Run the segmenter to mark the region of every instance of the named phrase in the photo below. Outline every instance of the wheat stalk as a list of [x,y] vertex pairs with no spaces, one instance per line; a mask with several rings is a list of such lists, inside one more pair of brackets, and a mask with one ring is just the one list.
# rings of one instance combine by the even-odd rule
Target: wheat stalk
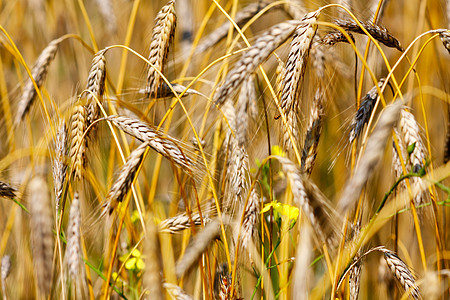
[[386,142],[394,124],[397,120],[401,109],[401,103],[398,101],[393,104],[386,107],[381,114],[378,124],[374,130],[367,143],[366,151],[361,158],[359,165],[356,169],[353,176],[347,183],[341,196],[338,204],[341,211],[346,211],[351,208],[358,199],[363,188],[383,155]]
[[143,159],[146,148],[149,146],[149,142],[145,142],[131,152],[126,162],[122,167],[116,180],[112,186],[106,198],[106,202],[104,205],[104,210],[103,215],[107,212],[111,214],[119,203],[123,201],[131,187],[132,184],[137,174],[136,174]]
[[81,234],[81,221],[80,204],[78,192],[75,192],[70,209],[69,220],[69,224],[67,230],[67,252],[66,257],[68,265],[69,273],[72,279],[78,281],[81,277],[80,278],[81,264],[81,242],[80,238]]
[[63,120],[56,134],[55,144],[55,157],[53,161],[52,172],[54,181],[55,201],[56,207],[56,211],[58,211],[62,196],[63,192],[64,184],[66,178],[67,162],[66,164],[67,146],[67,129],[66,124]]
[[290,50],[286,64],[286,70],[284,74],[283,85],[283,89],[281,95],[280,104],[283,111],[286,114],[296,106],[298,98],[300,85],[301,86],[307,63],[311,46],[317,29],[316,21],[320,11],[315,11],[304,16],[301,22],[297,27],[290,45]]
[[[49,44],[41,53],[37,59],[31,71],[31,74],[35,82],[38,89],[40,89],[45,80],[47,76],[48,70],[51,63],[54,59],[58,49],[58,45],[63,40],[60,38],[53,40]],[[20,99],[18,105],[18,109],[15,121],[16,126],[23,119],[29,110],[35,99],[37,95],[37,91],[31,79],[29,78],[26,82]]]
[[186,169],[192,173],[197,168],[193,160],[185,154],[181,147],[183,143],[174,138],[167,135],[147,124],[136,119],[129,118],[122,116],[111,116],[106,119],[111,121],[115,126],[134,137],[144,142],[148,142],[148,145],[157,152],[177,164],[180,168]]
[[[362,25],[372,37],[381,43],[388,47],[396,48],[398,50],[402,52],[404,51],[398,40],[394,36],[389,33],[387,29],[379,25],[368,22],[360,22]],[[336,25],[340,26],[347,31],[349,31],[361,34],[365,34],[361,27],[353,20],[342,20],[340,19],[336,21]]]
[[53,226],[53,221],[49,195],[47,184],[42,177],[36,176],[29,182],[28,191],[30,196],[28,203],[31,216],[30,226],[31,236],[31,242],[35,274],[35,278],[37,282],[38,292],[40,296],[45,298],[49,295],[52,282],[52,268],[53,246],[53,234],[52,230]]
[[149,61],[152,65],[148,67],[147,80],[147,92],[148,96],[156,92],[160,82],[160,76],[157,70],[163,73],[163,70],[168,53],[169,47],[175,32],[176,21],[175,6],[175,0],[170,0],[159,12],[155,20],[155,24],[153,28],[152,37],[150,45],[150,52],[148,58]]
[[237,90],[241,84],[250,74],[254,72],[256,68],[268,58],[270,54],[285,42],[292,34],[297,26],[301,22],[295,21],[287,21],[273,26],[263,34],[256,40],[254,45],[249,48],[242,57],[228,73],[222,86],[216,90],[213,97],[213,101],[218,105],[223,105],[226,99],[230,98]]
[[84,132],[86,129],[86,112],[84,107],[81,103],[77,103],[74,107],[71,120],[71,143],[70,156],[72,163],[72,171],[75,180],[80,181],[82,177],[83,167],[84,169],[85,161],[86,143],[83,137]]
[[385,81],[382,77],[377,84],[361,99],[360,103],[361,103],[354,118],[353,118],[352,122],[350,126],[351,129],[349,135],[349,143],[352,143],[355,139],[359,137],[364,127],[364,125],[368,123],[373,112],[376,102],[378,96],[378,92],[377,87],[381,88]]

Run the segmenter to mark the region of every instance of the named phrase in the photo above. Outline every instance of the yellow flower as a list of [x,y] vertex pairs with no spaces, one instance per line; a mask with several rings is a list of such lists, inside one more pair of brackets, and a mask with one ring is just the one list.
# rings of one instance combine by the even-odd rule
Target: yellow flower
[[299,213],[299,209],[297,207],[286,204],[280,203],[275,200],[271,202],[267,204],[266,203],[264,207],[261,211],[261,213],[263,213],[267,212],[272,208],[274,212],[274,214],[276,218],[280,215],[288,218],[289,221],[296,221],[298,217]]

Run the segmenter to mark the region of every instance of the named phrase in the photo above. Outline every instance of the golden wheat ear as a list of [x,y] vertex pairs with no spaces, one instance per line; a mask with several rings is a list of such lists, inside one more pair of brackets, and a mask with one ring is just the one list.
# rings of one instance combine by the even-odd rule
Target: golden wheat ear
[[[38,89],[41,88],[47,76],[49,68],[51,63],[54,59],[58,50],[58,46],[62,39],[61,38],[51,41],[49,44],[41,53],[35,63],[31,71],[31,74],[35,82]],[[28,112],[35,99],[37,95],[37,91],[30,77],[25,84],[21,97],[19,101],[18,106],[15,122],[16,125],[20,123]]]
[[175,6],[175,0],[170,0],[159,12],[155,20],[155,24],[153,28],[152,39],[150,45],[150,53],[148,59],[152,65],[148,67],[147,80],[147,86],[146,88],[148,96],[156,94],[161,78],[157,71],[163,72],[169,49],[172,40],[175,32],[176,21]]

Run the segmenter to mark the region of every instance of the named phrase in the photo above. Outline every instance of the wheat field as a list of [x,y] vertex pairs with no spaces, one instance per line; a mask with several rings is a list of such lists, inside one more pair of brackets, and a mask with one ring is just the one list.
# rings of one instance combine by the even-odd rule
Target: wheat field
[[4,299],[352,299],[450,299],[450,179],[450,21],[450,1],[330,0],[96,0],[9,0],[0,2],[0,226],[1,294]]

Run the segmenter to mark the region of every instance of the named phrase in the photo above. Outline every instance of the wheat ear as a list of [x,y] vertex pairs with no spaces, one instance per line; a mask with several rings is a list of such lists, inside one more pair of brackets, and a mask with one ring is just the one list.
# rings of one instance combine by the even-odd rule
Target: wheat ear
[[444,31],[439,33],[440,38],[444,46],[449,53],[450,55],[450,32],[448,31]]
[[110,215],[119,203],[123,201],[131,187],[132,184],[137,174],[136,174],[143,159],[146,148],[149,146],[149,142],[145,142],[131,152],[126,162],[121,169],[119,173],[118,177],[112,186],[106,198],[106,202],[104,205],[104,215],[107,211]]
[[75,180],[80,181],[82,177],[83,167],[84,169],[85,161],[86,143],[83,137],[84,132],[86,129],[86,114],[85,107],[81,103],[77,103],[74,107],[71,120],[71,143],[70,156],[72,164],[72,171]]
[[92,61],[87,81],[86,92],[86,97],[88,101],[86,108],[86,116],[87,126],[91,125],[99,116],[100,112],[99,107],[97,103],[94,98],[94,96],[100,101],[102,101],[102,97],[104,93],[105,89],[106,69],[106,60],[105,56],[106,48],[97,52],[94,57]]
[[330,246],[334,246],[336,239],[336,222],[333,218],[330,204],[315,185],[301,174],[299,169],[290,159],[283,157],[277,157],[278,161],[281,163],[284,173],[286,173],[293,196],[295,204],[303,211],[316,232],[319,239],[320,243],[326,243]]
[[[220,232],[220,222],[216,219],[203,228],[204,229],[197,233],[193,240],[188,247],[183,255],[176,264],[176,274],[179,279],[191,268],[208,246],[215,238],[219,236]],[[222,214],[222,218],[224,217]]]
[[283,111],[286,114],[296,106],[300,89],[305,71],[310,49],[318,26],[315,23],[319,14],[319,11],[315,11],[304,16],[301,22],[297,27],[290,45],[290,50],[286,64],[286,69],[283,81],[283,89],[281,95],[280,104]]
[[254,187],[251,191],[250,196],[244,210],[244,217],[241,232],[241,243],[242,247],[247,248],[251,240],[255,237],[257,230],[257,225],[259,220],[260,204],[261,203],[260,198]]
[[160,82],[160,76],[156,70],[163,72],[163,70],[168,53],[169,47],[175,32],[176,21],[175,6],[175,0],[170,0],[159,12],[155,20],[155,24],[153,28],[152,37],[150,45],[150,53],[148,59],[152,66],[149,66],[147,76],[147,90],[148,96],[156,92]]
[[417,300],[420,299],[420,292],[418,286],[417,286],[413,275],[406,263],[401,260],[395,253],[387,249],[384,248],[379,251],[383,252],[385,260],[389,268],[394,276],[399,282],[405,291],[410,293],[410,297]]
[[55,147],[55,157],[53,161],[52,172],[54,181],[55,201],[56,207],[56,211],[58,211],[62,196],[63,192],[64,184],[66,178],[67,164],[66,160],[67,152],[67,134],[68,136],[66,124],[63,120],[56,134],[56,138],[54,143]]
[[312,171],[315,161],[317,154],[317,150],[322,129],[322,123],[324,112],[324,92],[320,86],[316,92],[316,94],[312,105],[310,118],[308,126],[302,151],[301,164],[302,169],[305,173],[310,175]]
[[367,143],[366,151],[361,158],[358,166],[352,178],[346,184],[338,205],[339,205],[341,211],[346,211],[351,208],[358,199],[364,186],[373,172],[376,166],[381,159],[383,155],[386,142],[391,132],[393,126],[397,120],[401,109],[401,103],[398,101],[393,104],[388,106],[383,110],[378,123]]
[[239,97],[236,106],[236,136],[239,146],[244,146],[247,141],[247,133],[249,125],[249,114],[251,103],[255,101],[256,95],[253,76],[249,76],[249,78],[245,80],[242,87],[240,91]]
[[133,119],[122,116],[111,116],[106,119],[111,121],[115,126],[134,137],[144,142],[148,142],[148,145],[157,152],[164,156],[166,158],[172,161],[182,168],[194,173],[197,168],[193,160],[181,149],[182,142],[161,132],[161,131],[137,119]]
[[[337,44],[342,42],[345,43],[349,43],[348,39],[345,36],[342,32],[338,31],[331,31],[321,38],[321,43],[328,46],[333,46]],[[353,42],[355,42],[355,40],[352,34],[350,33],[348,33],[348,34]]]
[[373,87],[361,100],[360,105],[355,116],[352,121],[350,127],[351,129],[349,135],[349,143],[352,143],[355,139],[359,137],[363,129],[365,124],[367,124],[373,112],[373,111],[378,95],[377,85],[380,89],[385,82],[385,78],[381,78],[376,86]]
[[3,197],[11,199],[15,198],[16,196],[17,189],[13,187],[9,184],[5,182],[0,181],[0,197]]
[[80,205],[79,196],[77,192],[75,192],[70,209],[68,230],[67,237],[67,252],[66,257],[68,265],[69,273],[72,279],[77,281],[80,279],[81,263],[81,242],[80,238],[81,226],[81,220]]
[[[424,144],[420,135],[420,131],[419,126],[413,114],[405,109],[402,109],[400,116],[400,126],[403,140],[407,149],[414,147],[412,151],[409,156],[409,160],[411,165],[412,171],[416,173],[418,172],[425,166],[427,154],[426,148]],[[422,192],[417,195],[414,199],[415,206],[419,206],[429,201],[429,193],[427,189],[423,190],[422,188]],[[412,183],[417,184],[420,186],[426,185],[422,178],[418,177],[411,178]]]
[[[42,51],[32,69],[31,74],[39,90],[47,77],[49,67],[51,63],[54,59],[57,52],[59,43],[62,41],[60,37],[50,42],[48,46]],[[37,92],[33,83],[29,77],[26,82],[20,99],[18,105],[18,109],[15,121],[16,125],[23,119],[29,110],[35,99],[37,95]]]
[[228,73],[222,86],[216,90],[213,97],[213,101],[218,105],[221,105],[236,92],[238,88],[241,84],[250,74],[254,72],[256,68],[268,58],[270,54],[285,42],[293,33],[295,29],[300,22],[296,21],[287,21],[273,26],[255,41],[255,44],[248,49],[242,57]]
[[[400,42],[394,36],[389,33],[387,29],[379,25],[368,22],[360,22],[362,25],[372,37],[381,43],[388,47],[396,48],[398,50],[402,52],[404,50],[400,44]],[[349,31],[361,34],[365,34],[361,27],[353,20],[337,20],[335,24],[341,27],[347,31]]]
[[106,25],[107,30],[110,35],[114,35],[117,34],[117,21],[116,16],[114,13],[113,7],[111,1],[112,0],[96,0],[99,11],[103,19],[104,24]]
[[39,176],[35,176],[30,182],[28,188],[28,192],[30,196],[28,203],[31,216],[30,228],[31,232],[31,241],[36,282],[37,280],[38,294],[45,299],[49,294],[52,283],[52,268],[53,246],[53,234],[52,230],[53,226],[53,220],[47,183]]
[[[192,225],[199,226],[203,224],[208,224],[212,220],[203,216],[203,220],[198,213],[191,215],[191,219],[186,213],[184,213],[177,216],[166,219],[159,223],[159,231],[163,233],[170,233],[172,234],[180,232],[184,230],[192,228]],[[191,222],[192,219],[192,223]]]

